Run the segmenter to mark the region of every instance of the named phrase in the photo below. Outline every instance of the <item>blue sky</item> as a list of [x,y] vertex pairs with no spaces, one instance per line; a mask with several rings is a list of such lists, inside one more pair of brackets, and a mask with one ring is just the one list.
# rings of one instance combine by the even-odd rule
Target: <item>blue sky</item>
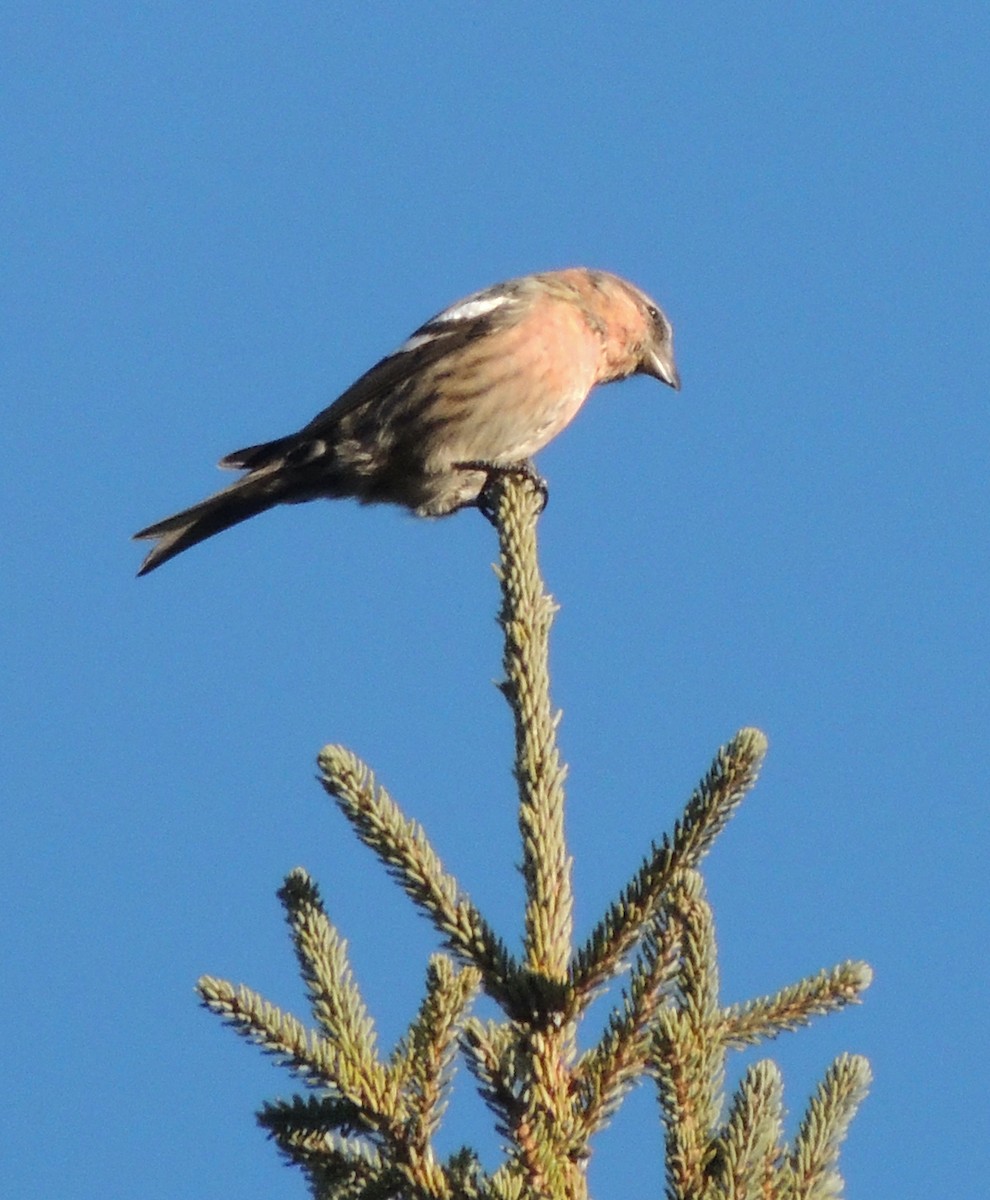
[[[11,3],[0,17],[0,146],[4,217],[0,367],[4,412],[2,911],[5,1117],[2,1175],[10,1195],[298,1197],[306,1191],[252,1125],[258,1104],[295,1085],[196,1006],[192,985],[202,971],[248,982],[301,1016],[306,1007],[274,892],[289,868],[304,864],[319,880],[387,1046],[414,1012],[432,936],[312,781],[318,748],[342,741],[370,762],[500,931],[515,939],[520,906],[508,712],[490,682],[499,675],[493,531],[472,512],[437,524],[342,503],[284,509],[245,524],[137,582],[132,531],[214,490],[223,452],[295,429],[430,314],[471,290],[526,271],[583,263],[624,273],[663,301],[677,329],[683,392],[641,379],[601,391],[540,461],[553,495],[540,529],[546,579],[562,606],[552,641],[581,929],[586,931],[678,811],[718,746],[742,725],[759,724],[772,743],[763,779],[708,859],[727,1002],[765,992],[845,958],[868,959],[877,976],[863,1006],[772,1045],[795,1114],[836,1053],[867,1054],[877,1079],[843,1153],[850,1198],[979,1194],[989,1172],[986,1087],[987,801],[978,755],[988,724],[987,8],[978,4],[614,5]],[[591,1183],[599,1200],[660,1194],[660,1138],[645,1088],[601,1139]],[[486,1116],[461,1076],[447,1147],[474,1138],[493,1154]]]

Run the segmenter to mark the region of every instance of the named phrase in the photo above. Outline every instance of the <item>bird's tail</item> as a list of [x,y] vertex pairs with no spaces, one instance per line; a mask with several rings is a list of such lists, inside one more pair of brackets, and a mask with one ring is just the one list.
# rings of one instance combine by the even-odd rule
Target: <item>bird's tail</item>
[[281,502],[285,497],[284,478],[279,477],[276,463],[265,469],[254,471],[221,491],[190,507],[134,534],[135,540],[154,539],[156,543],[144,560],[137,574],[145,575],[184,550]]

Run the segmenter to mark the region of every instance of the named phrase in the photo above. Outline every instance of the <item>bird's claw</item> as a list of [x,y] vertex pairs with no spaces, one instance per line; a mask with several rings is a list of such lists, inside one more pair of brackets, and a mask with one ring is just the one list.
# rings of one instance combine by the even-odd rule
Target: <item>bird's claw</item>
[[540,497],[539,514],[545,510],[549,497],[548,483],[529,460],[517,463],[505,464],[476,461],[456,464],[459,468],[485,471],[486,479],[476,501],[476,506],[490,523],[497,524],[497,507],[493,491],[495,483],[501,478],[509,475],[524,478],[530,482]]

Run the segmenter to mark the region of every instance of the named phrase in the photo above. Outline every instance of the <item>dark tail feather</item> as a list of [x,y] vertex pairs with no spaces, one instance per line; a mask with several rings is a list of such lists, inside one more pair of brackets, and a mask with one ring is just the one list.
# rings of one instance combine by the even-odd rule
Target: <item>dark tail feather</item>
[[224,469],[232,469],[255,470],[270,463],[275,459],[282,459],[288,451],[299,443],[300,437],[297,433],[272,441],[258,444],[234,451],[223,457],[217,465]]
[[145,575],[184,550],[279,503],[283,496],[283,490],[275,485],[271,474],[249,476],[199,503],[134,534],[134,540],[157,539],[156,543],[143,562],[137,574]]

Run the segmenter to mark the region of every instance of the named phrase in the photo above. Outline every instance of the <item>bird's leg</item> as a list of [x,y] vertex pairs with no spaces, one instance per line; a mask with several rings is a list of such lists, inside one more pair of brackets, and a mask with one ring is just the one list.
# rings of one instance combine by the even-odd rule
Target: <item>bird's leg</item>
[[482,513],[492,524],[496,524],[496,508],[492,495],[492,487],[497,479],[509,475],[514,475],[529,480],[540,496],[540,514],[544,511],[548,503],[549,493],[547,482],[529,459],[520,462],[508,464],[479,461],[464,462],[455,464],[457,468],[484,471],[486,475],[486,480],[477,498],[476,505]]

